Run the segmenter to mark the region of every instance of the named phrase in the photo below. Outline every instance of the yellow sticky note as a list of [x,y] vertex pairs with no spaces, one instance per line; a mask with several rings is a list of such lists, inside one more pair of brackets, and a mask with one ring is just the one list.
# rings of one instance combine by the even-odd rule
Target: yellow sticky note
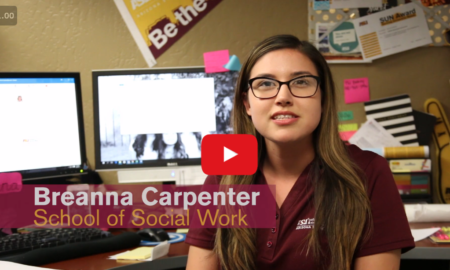
[[176,230],[176,233],[182,233],[187,234],[189,230],[188,228],[180,228]]
[[144,260],[150,258],[152,254],[152,251],[153,247],[140,247],[124,254],[119,255],[116,259],[119,260]]
[[352,131],[358,130],[358,124],[354,123],[350,124],[339,124],[339,132]]

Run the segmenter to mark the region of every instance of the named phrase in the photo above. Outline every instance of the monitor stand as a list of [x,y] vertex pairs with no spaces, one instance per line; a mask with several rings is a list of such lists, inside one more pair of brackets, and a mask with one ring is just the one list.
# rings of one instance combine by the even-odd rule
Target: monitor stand
[[72,184],[104,184],[98,173],[94,171],[88,170],[82,173],[66,175],[56,176],[45,177],[36,179],[22,179],[23,184],[37,185],[41,184],[45,185],[50,184],[61,184],[65,185]]
[[120,184],[131,183],[143,183],[166,182],[174,182],[178,185],[202,185],[207,177],[203,172],[200,166],[178,166],[174,167],[163,167],[149,168],[124,170],[120,170],[117,172],[118,176],[118,180]]

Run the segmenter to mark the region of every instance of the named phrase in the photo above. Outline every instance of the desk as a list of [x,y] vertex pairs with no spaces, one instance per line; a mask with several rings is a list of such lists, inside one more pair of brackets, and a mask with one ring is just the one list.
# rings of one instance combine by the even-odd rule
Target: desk
[[[450,270],[450,244],[436,244],[428,238],[415,243],[416,244],[416,248],[402,255],[401,269],[407,269],[412,270],[417,269]],[[449,227],[450,223],[410,223],[411,229],[420,229],[434,227]]]
[[[406,269],[410,270],[419,269],[431,269],[436,270],[441,269],[450,270],[450,244],[435,244],[429,238],[416,242],[416,248],[402,255],[401,269]],[[112,252],[104,253],[80,258],[44,265],[43,266],[48,268],[68,270],[103,270],[125,265],[125,263],[119,263],[115,260],[109,260],[108,257],[127,250],[119,250]],[[184,242],[171,244],[169,251],[168,257],[180,256],[188,254],[189,245]],[[411,223],[410,225],[411,229],[416,229],[436,227],[450,226],[450,223]]]
[[[140,262],[120,263],[115,260],[109,260],[108,257],[128,250],[119,250],[111,252],[103,253],[85,257],[78,258],[70,260],[42,265],[45,267],[56,269],[71,270],[103,270],[134,263],[142,263]],[[183,255],[188,255],[189,245],[184,242],[179,243],[171,244],[170,245],[169,253],[168,257],[171,257]]]
[[[142,263],[140,262],[120,263],[115,260],[108,259],[108,257],[128,250],[118,250],[118,251],[103,253],[64,261],[43,265],[45,267],[54,269],[71,270],[101,270],[108,269],[129,264]],[[171,244],[169,251],[168,257],[171,257],[183,255],[187,255],[188,253],[189,245],[184,242],[177,243]]]

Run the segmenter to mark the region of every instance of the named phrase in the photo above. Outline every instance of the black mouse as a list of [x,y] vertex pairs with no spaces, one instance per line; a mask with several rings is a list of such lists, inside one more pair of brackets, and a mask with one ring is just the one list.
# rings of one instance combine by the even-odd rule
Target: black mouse
[[167,232],[162,229],[148,228],[138,231],[137,233],[141,238],[142,240],[147,241],[156,242],[169,241],[170,239],[169,234],[168,236]]

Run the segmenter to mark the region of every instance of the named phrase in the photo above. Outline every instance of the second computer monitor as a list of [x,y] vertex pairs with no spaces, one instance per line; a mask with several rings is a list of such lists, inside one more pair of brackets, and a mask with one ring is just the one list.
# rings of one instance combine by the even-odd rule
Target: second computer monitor
[[9,172],[19,172],[24,180],[49,179],[57,176],[78,175],[84,172],[86,160],[82,107],[80,74],[75,72],[0,72],[0,173]]
[[238,72],[215,73],[207,74],[202,66],[193,68],[175,68],[132,70],[93,71],[94,104],[96,151],[96,169],[121,169],[145,167],[156,167],[194,165],[200,165],[201,139],[208,134],[222,134],[231,133],[230,118]]

